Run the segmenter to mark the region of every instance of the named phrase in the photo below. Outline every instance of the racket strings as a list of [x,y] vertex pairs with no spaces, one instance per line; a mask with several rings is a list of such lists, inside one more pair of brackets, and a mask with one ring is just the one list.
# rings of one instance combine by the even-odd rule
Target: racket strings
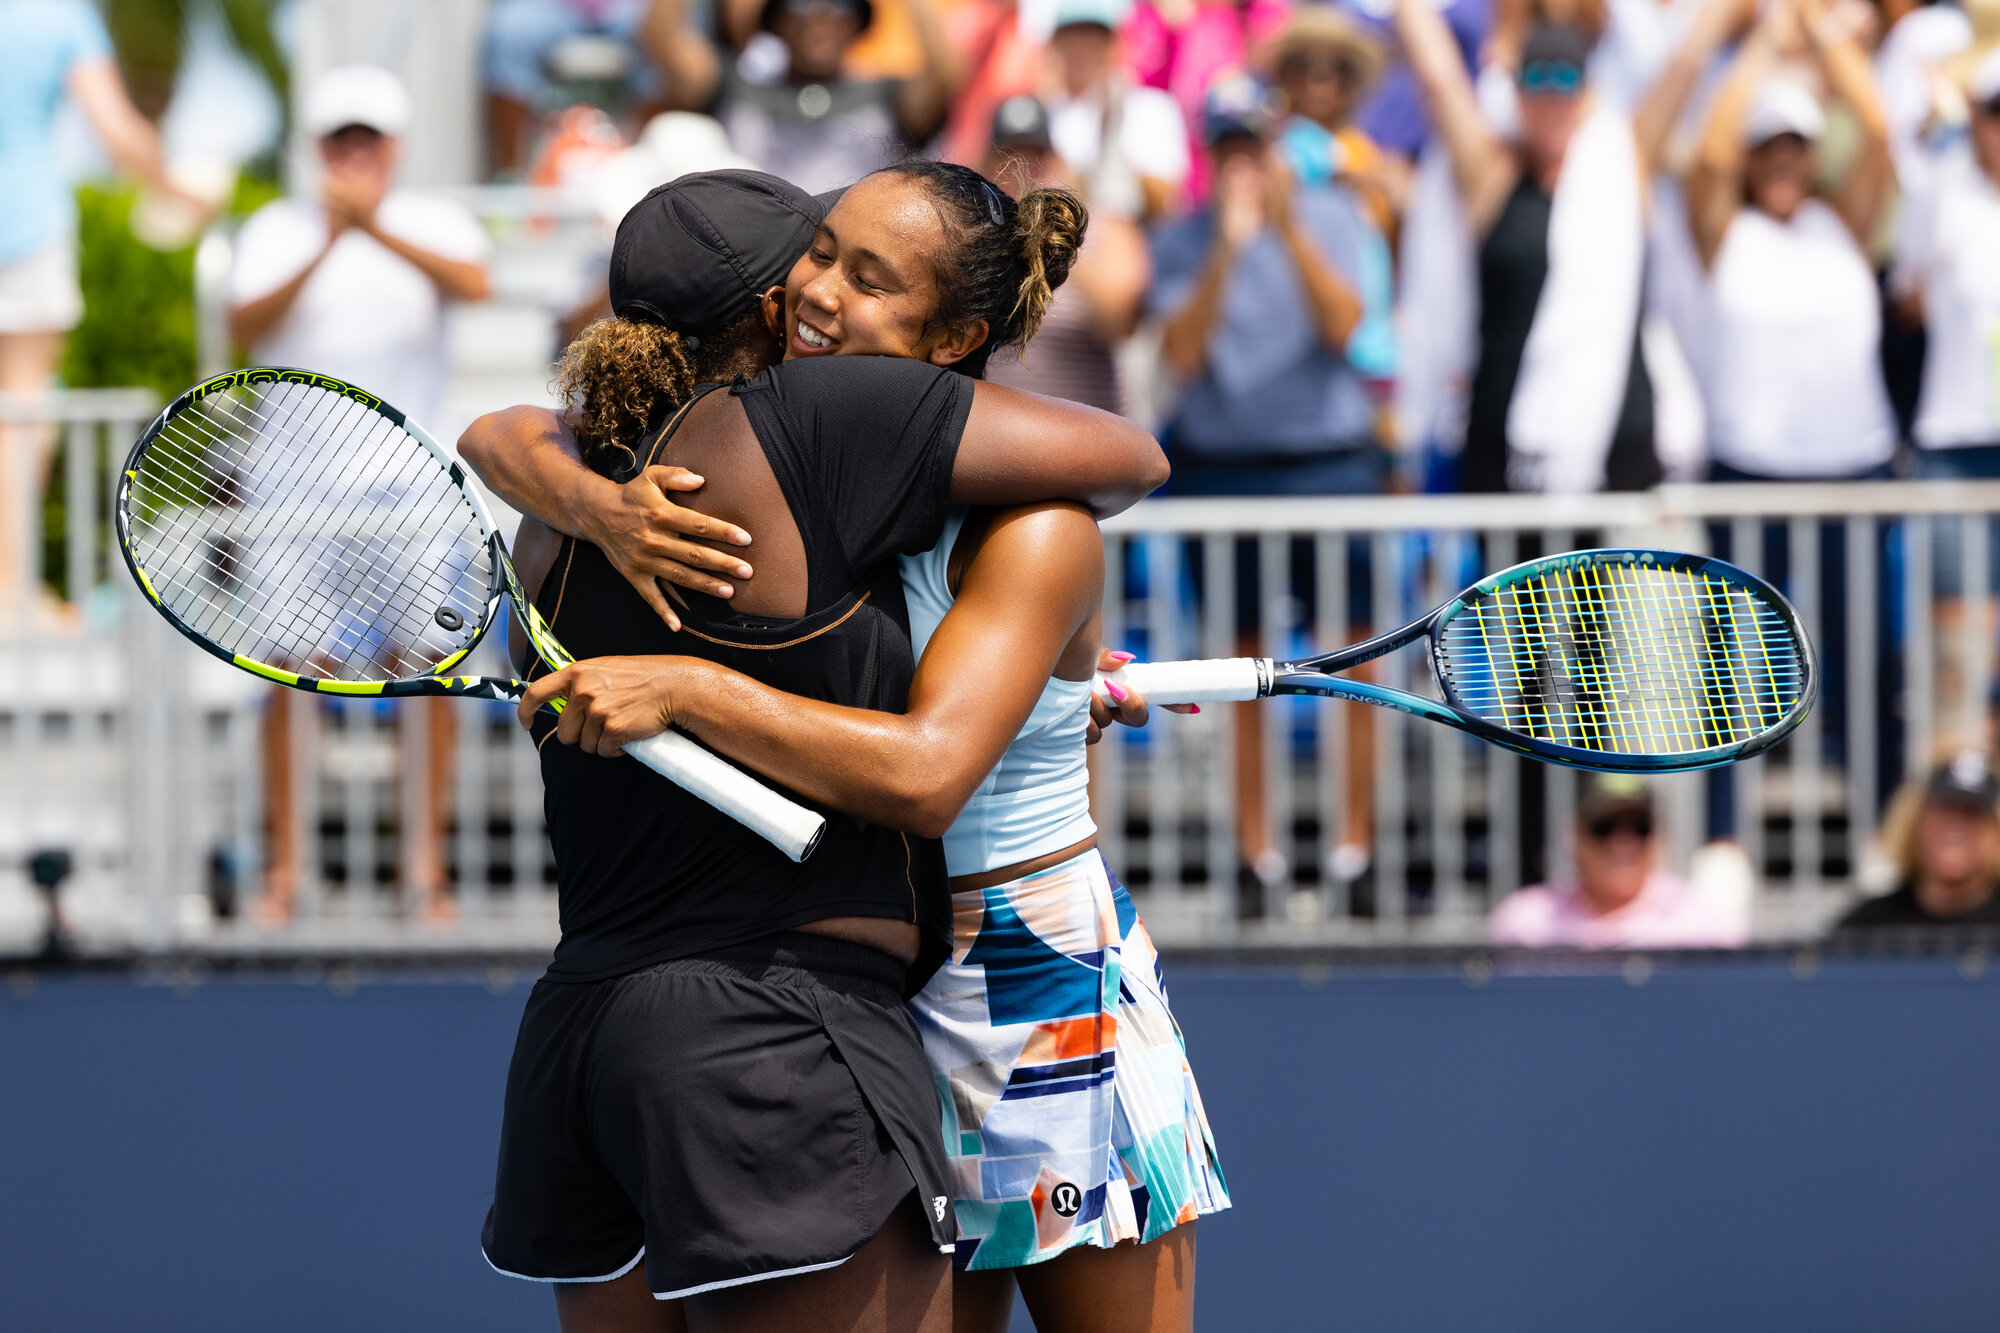
[[1541,571],[1467,602],[1439,633],[1439,668],[1461,706],[1482,719],[1536,739],[1596,751],[1656,755],[1684,754],[1748,740],[1775,727],[1790,713],[1806,686],[1806,666],[1789,624],[1779,610],[1745,587],[1702,571],[1635,563],[1596,562]]
[[209,394],[168,420],[135,466],[127,508],[135,556],[164,605],[198,633],[235,655],[316,678],[365,682],[427,673],[471,645],[485,622],[492,568],[484,531],[466,498],[422,442],[366,405],[319,386],[278,382]]
[[[357,591],[352,588],[343,589],[338,586],[343,580],[350,581],[359,578],[363,584],[373,582],[376,586],[367,590],[380,597],[387,593],[379,578],[371,579],[365,565],[358,568],[350,560],[342,570],[333,568],[330,549],[324,544],[298,544],[295,550],[313,553],[316,567],[310,571],[318,580],[309,584],[299,577],[308,572],[299,568],[296,556],[287,568],[280,568],[277,573],[291,578],[297,587],[299,596],[308,603],[317,603],[323,610],[332,611],[339,593]],[[220,621],[225,618],[232,619],[238,629],[250,627],[242,617],[230,615],[227,603],[212,602],[200,607],[204,619],[195,627],[209,633],[222,628]],[[358,527],[353,516],[337,514],[322,516],[317,526],[322,530]],[[299,517],[298,508],[295,504],[282,512],[274,525],[282,531],[296,526]],[[239,505],[249,498],[239,486],[231,486],[222,494],[231,502]],[[211,552],[218,557],[234,548],[234,542],[213,542]],[[281,429],[289,423],[289,411],[285,419],[273,422],[253,412],[270,429]],[[367,412],[349,400],[341,399],[342,404],[349,412],[348,423],[353,424],[352,411]],[[369,411],[366,416],[392,432],[396,428]],[[206,444],[212,451],[218,442],[212,431],[204,440],[191,443]],[[185,558],[189,544],[184,541],[172,554]],[[184,469],[180,475],[184,489],[188,479]],[[359,534],[364,541],[368,535],[364,527]],[[310,438],[304,442],[309,446],[319,442]],[[180,439],[190,443],[183,432]],[[171,433],[174,422],[167,429]]]

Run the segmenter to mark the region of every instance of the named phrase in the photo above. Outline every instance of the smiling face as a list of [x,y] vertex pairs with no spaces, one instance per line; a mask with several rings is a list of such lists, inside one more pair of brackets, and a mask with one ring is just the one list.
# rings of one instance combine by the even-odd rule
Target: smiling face
[[1288,56],[1278,69],[1278,81],[1285,94],[1287,105],[1294,113],[1327,128],[1335,128],[1345,122],[1352,110],[1361,81],[1360,70],[1352,56],[1331,44],[1300,50]]
[[921,182],[887,171],[863,179],[845,192],[789,275],[783,294],[783,333],[787,358],[839,354],[889,355],[949,366],[985,342],[985,321],[947,328],[931,327],[941,297],[933,259],[949,240],[937,207]]
[[1781,221],[1787,221],[1812,194],[1816,172],[1816,157],[1812,146],[1800,134],[1782,133],[1752,148],[1745,158],[1744,177],[1746,195],[1753,206]]
[[839,3],[830,2],[803,6],[789,6],[777,16],[772,28],[788,50],[790,77],[802,81],[830,82],[837,78],[847,49],[862,35],[860,15],[854,9]]
[[1996,889],[1993,867],[2000,863],[2000,822],[1988,811],[1970,809],[1956,802],[1932,800],[1925,805],[1916,828],[1917,865],[1915,891],[1921,905],[1933,916],[1948,918],[1972,911],[1991,899]]
[[1633,808],[1600,816],[1579,826],[1576,844],[1576,860],[1580,891],[1593,910],[1602,914],[1627,906],[1639,896],[1655,864],[1656,848],[1650,811]]
[[322,160],[330,171],[365,178],[385,185],[394,174],[399,154],[399,141],[369,127],[356,124],[342,128],[321,138],[319,144]]
[[1100,24],[1086,22],[1068,24],[1056,29],[1049,39],[1047,48],[1056,73],[1065,91],[1072,97],[1079,97],[1106,84],[1114,72],[1114,38],[1110,29]]

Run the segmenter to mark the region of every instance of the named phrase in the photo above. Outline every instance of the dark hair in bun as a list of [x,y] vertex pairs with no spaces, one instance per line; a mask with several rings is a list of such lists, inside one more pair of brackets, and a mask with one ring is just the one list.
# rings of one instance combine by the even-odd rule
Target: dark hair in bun
[[948,243],[933,261],[941,297],[928,325],[936,329],[983,319],[988,325],[987,341],[953,367],[981,378],[993,351],[1006,346],[1025,346],[1037,332],[1055,291],[1066,279],[1082,245],[1088,222],[1087,208],[1074,192],[1057,187],[1030,190],[1018,202],[978,172],[961,165],[915,159],[885,169],[921,182],[939,207]]

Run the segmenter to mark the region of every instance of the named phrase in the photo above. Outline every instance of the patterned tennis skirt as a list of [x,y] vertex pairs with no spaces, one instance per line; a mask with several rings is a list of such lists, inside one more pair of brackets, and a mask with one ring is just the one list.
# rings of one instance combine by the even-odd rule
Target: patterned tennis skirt
[[988,1270],[1038,1263],[1076,1246],[1153,1240],[1178,1225],[1230,1206],[1212,1135],[1165,991],[1159,957],[1124,888],[1095,850],[1007,884],[956,893],[955,952],[911,1005],[940,1089],[960,1234],[954,1259],[961,1269]]

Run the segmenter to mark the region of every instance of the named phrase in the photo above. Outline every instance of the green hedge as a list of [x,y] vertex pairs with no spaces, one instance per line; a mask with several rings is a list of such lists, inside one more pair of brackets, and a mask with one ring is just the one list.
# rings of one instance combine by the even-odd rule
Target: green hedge
[[[62,371],[64,382],[71,387],[149,386],[165,400],[194,381],[197,363],[194,294],[194,246],[165,254],[147,247],[132,235],[129,222],[136,189],[121,185],[82,185],[76,194],[79,216],[79,276],[85,300],[85,318],[69,339]],[[273,182],[246,176],[240,180],[229,212],[246,214],[281,192]]]
[[[163,402],[193,383],[198,372],[194,291],[194,246],[163,254],[135,239],[128,224],[137,189],[125,184],[85,185],[77,189],[79,278],[85,301],[85,317],[68,339],[61,374],[67,387],[151,387]],[[44,576],[58,596],[66,596],[63,555],[67,526],[63,463],[58,450],[44,504]],[[252,177],[240,179],[229,212],[245,214],[280,193],[275,183]]]

